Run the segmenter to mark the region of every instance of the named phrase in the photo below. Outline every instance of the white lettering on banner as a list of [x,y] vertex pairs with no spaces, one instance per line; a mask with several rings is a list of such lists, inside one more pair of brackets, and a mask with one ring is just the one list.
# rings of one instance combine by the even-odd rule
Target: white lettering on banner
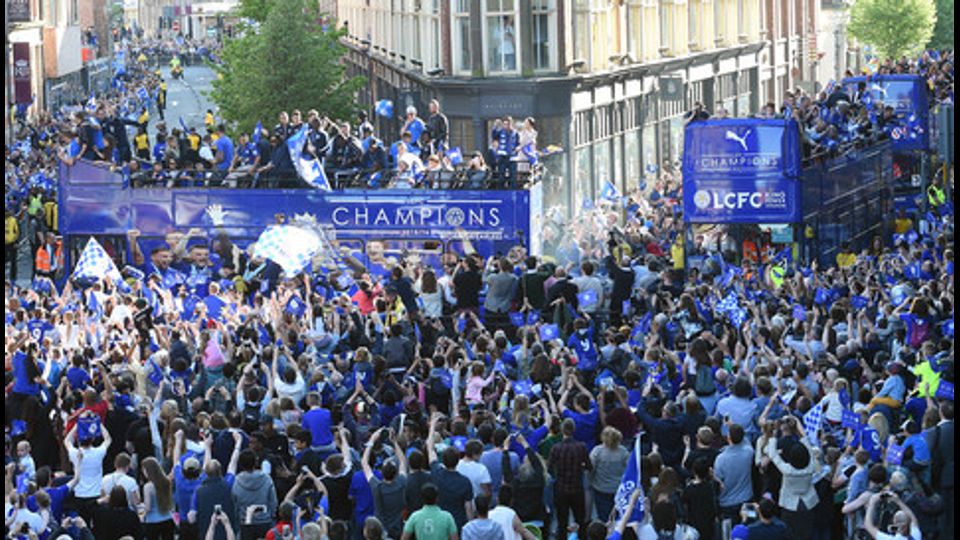
[[709,209],[718,210],[739,210],[747,208],[758,210],[784,210],[788,209],[787,193],[783,191],[716,191],[698,190],[694,195],[693,200],[694,204],[698,209],[705,210]]
[[362,206],[350,207],[338,206],[331,212],[331,222],[336,227],[355,227],[372,226],[399,227],[428,226],[440,228],[444,226],[457,227],[463,226],[484,228],[501,226],[501,208],[470,208],[466,210],[456,206],[443,209],[427,206],[417,208],[405,207],[392,209],[378,208],[371,224],[369,208]]
[[756,154],[752,155],[740,154],[742,155],[724,156],[710,156],[702,157],[698,162],[698,169],[705,172],[712,171],[728,171],[732,169],[748,166],[752,168],[761,168],[766,169],[779,167],[780,163],[780,159],[778,155],[762,154]]

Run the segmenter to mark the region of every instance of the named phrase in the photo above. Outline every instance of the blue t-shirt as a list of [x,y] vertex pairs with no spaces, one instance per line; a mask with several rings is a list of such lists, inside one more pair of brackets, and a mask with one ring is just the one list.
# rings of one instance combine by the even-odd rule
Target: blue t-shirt
[[310,431],[312,439],[311,445],[315,447],[328,446],[333,443],[333,438],[331,430],[332,423],[330,411],[322,408],[316,408],[308,411],[304,414],[301,423],[301,427]]
[[223,161],[217,164],[217,170],[224,171],[229,169],[234,159],[234,155],[235,151],[233,142],[228,136],[222,135],[216,140],[215,145],[216,151],[223,154]]
[[83,390],[92,380],[88,372],[84,368],[73,366],[67,370],[66,376],[70,385],[73,390]]
[[[40,385],[34,382],[28,373],[27,366],[27,355],[21,351],[17,351],[12,360],[13,368],[14,383],[12,391],[16,393],[30,395],[40,395]],[[42,362],[38,361],[37,364],[38,369],[42,372],[43,368]]]
[[563,418],[570,418],[574,419],[576,426],[574,434],[574,439],[584,443],[588,449],[592,449],[596,444],[596,427],[599,420],[598,409],[596,403],[591,403],[588,413],[580,413],[572,409],[567,409],[563,414]]
[[249,142],[239,148],[239,155],[242,165],[252,165],[258,156],[258,151],[256,146],[253,142]]
[[582,371],[592,371],[596,369],[598,365],[598,352],[596,346],[593,341],[593,331],[589,327],[584,334],[577,332],[572,334],[568,339],[567,346],[571,348],[577,355],[578,361],[577,368]]
[[178,463],[174,468],[174,476],[175,482],[174,497],[177,509],[183,517],[192,507],[192,503],[196,491],[199,487],[203,479],[203,474],[194,479],[189,479],[184,476],[182,470],[182,466]]
[[913,461],[917,463],[929,463],[931,459],[930,449],[927,443],[925,436],[921,433],[912,435],[907,438],[904,443],[904,449],[909,448],[913,448]]
[[869,453],[871,461],[878,462],[882,459],[883,443],[878,432],[868,425],[865,425],[853,435],[853,445],[861,447]]
[[38,320],[34,319],[27,322],[27,328],[31,337],[39,343],[43,340],[45,333],[54,329],[54,326],[49,322],[45,320]]
[[355,522],[358,526],[362,527],[367,517],[374,516],[374,501],[372,491],[363,471],[358,470],[354,472],[349,489],[349,497],[354,501],[354,518]]

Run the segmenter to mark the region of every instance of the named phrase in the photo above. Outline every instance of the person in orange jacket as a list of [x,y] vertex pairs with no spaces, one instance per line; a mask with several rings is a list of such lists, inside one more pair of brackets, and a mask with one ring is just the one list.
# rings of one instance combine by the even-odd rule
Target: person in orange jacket
[[37,250],[35,257],[34,273],[36,277],[45,277],[53,279],[58,272],[63,269],[63,261],[62,240],[51,232],[46,233],[46,241],[41,244]]

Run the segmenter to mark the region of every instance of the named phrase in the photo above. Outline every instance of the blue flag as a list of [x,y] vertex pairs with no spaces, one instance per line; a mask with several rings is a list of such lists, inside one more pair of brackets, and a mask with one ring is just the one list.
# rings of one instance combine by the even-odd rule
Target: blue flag
[[164,378],[164,373],[160,367],[153,358],[149,358],[148,362],[150,366],[150,371],[148,375],[148,379],[155,385],[159,385]]
[[184,120],[182,117],[179,117],[179,123],[181,127],[185,134],[189,132],[189,129]]
[[580,308],[588,308],[597,304],[599,300],[597,292],[593,290],[587,290],[578,294],[577,297]]
[[[456,328],[458,333],[461,334],[466,330],[467,322],[466,317],[460,316],[457,320]],[[468,351],[471,348],[467,347]]]
[[295,295],[290,298],[285,308],[286,312],[298,318],[302,317],[306,311],[306,303],[301,299]]
[[517,327],[521,327],[524,326],[524,315],[519,312],[510,312],[509,315],[512,324]]
[[846,429],[847,428],[857,430],[860,428],[860,416],[856,413],[849,409],[843,409],[842,414],[841,426]]
[[324,170],[319,160],[311,156],[305,157],[303,151],[306,140],[307,126],[303,126],[300,130],[286,141],[291,159],[300,177],[313,187],[325,191],[331,191],[332,189]]
[[829,294],[827,290],[821,287],[818,287],[815,292],[814,302],[819,305],[824,305],[829,303]]
[[99,416],[95,415],[82,416],[77,419],[77,432],[78,438],[81,442],[99,438],[102,434],[102,429]]
[[394,115],[394,106],[392,101],[384,99],[378,101],[375,106],[375,110],[376,114],[382,117],[388,118],[392,118]]
[[521,153],[527,158],[529,163],[531,167],[536,165],[539,160],[539,156],[537,151],[533,143],[528,143],[521,148]]
[[867,307],[869,301],[866,297],[859,295],[854,295],[851,299],[851,307],[857,310],[861,310]]
[[259,143],[262,135],[262,122],[259,120],[251,137],[252,142],[255,144]]
[[953,318],[950,319],[942,323],[941,332],[945,337],[952,338],[954,337],[954,322]]
[[803,305],[797,304],[793,306],[793,318],[800,321],[806,321],[807,317],[806,311]]
[[450,161],[451,165],[456,166],[460,165],[463,161],[463,156],[460,147],[452,147],[446,154]]
[[630,500],[635,490],[642,490],[641,475],[641,466],[640,437],[638,436],[617,490],[614,501],[617,521],[629,512],[631,513],[627,523],[638,523],[643,521],[644,513],[643,494],[638,498],[634,507],[630,508]]
[[624,317],[630,316],[629,315],[631,307],[631,300],[627,299],[622,302],[621,309],[621,315]]
[[935,397],[939,399],[943,399],[951,401],[954,401],[954,385],[952,382],[941,380],[935,393]]
[[527,313],[527,325],[533,325],[540,321],[540,313],[535,310]]
[[609,180],[605,180],[604,184],[601,189],[600,194],[600,198],[605,200],[612,201],[619,201],[621,197],[620,193],[616,186]]
[[533,385],[530,379],[523,379],[515,382],[512,387],[516,395],[521,395],[530,396],[532,392]]
[[542,341],[550,341],[559,338],[560,334],[558,325],[554,324],[549,324],[541,326],[539,334]]
[[902,463],[903,457],[905,450],[904,446],[899,445],[895,444],[890,444],[887,449],[886,462],[892,465],[899,465]]
[[147,101],[149,98],[149,93],[146,88],[141,86],[137,91],[137,97],[143,102]]

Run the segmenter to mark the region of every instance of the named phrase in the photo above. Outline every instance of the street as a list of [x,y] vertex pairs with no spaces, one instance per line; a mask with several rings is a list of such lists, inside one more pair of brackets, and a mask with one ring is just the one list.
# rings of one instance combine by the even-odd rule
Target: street
[[[179,127],[180,123],[178,119],[182,117],[188,127],[196,127],[201,136],[204,132],[203,125],[204,115],[207,109],[213,109],[214,105],[205,94],[211,89],[211,82],[216,75],[213,70],[203,64],[184,66],[184,79],[175,79],[170,76],[170,66],[166,64],[160,69],[168,86],[167,101],[167,108],[164,113],[168,130]],[[153,144],[159,115],[152,109],[150,124],[148,130]]]

